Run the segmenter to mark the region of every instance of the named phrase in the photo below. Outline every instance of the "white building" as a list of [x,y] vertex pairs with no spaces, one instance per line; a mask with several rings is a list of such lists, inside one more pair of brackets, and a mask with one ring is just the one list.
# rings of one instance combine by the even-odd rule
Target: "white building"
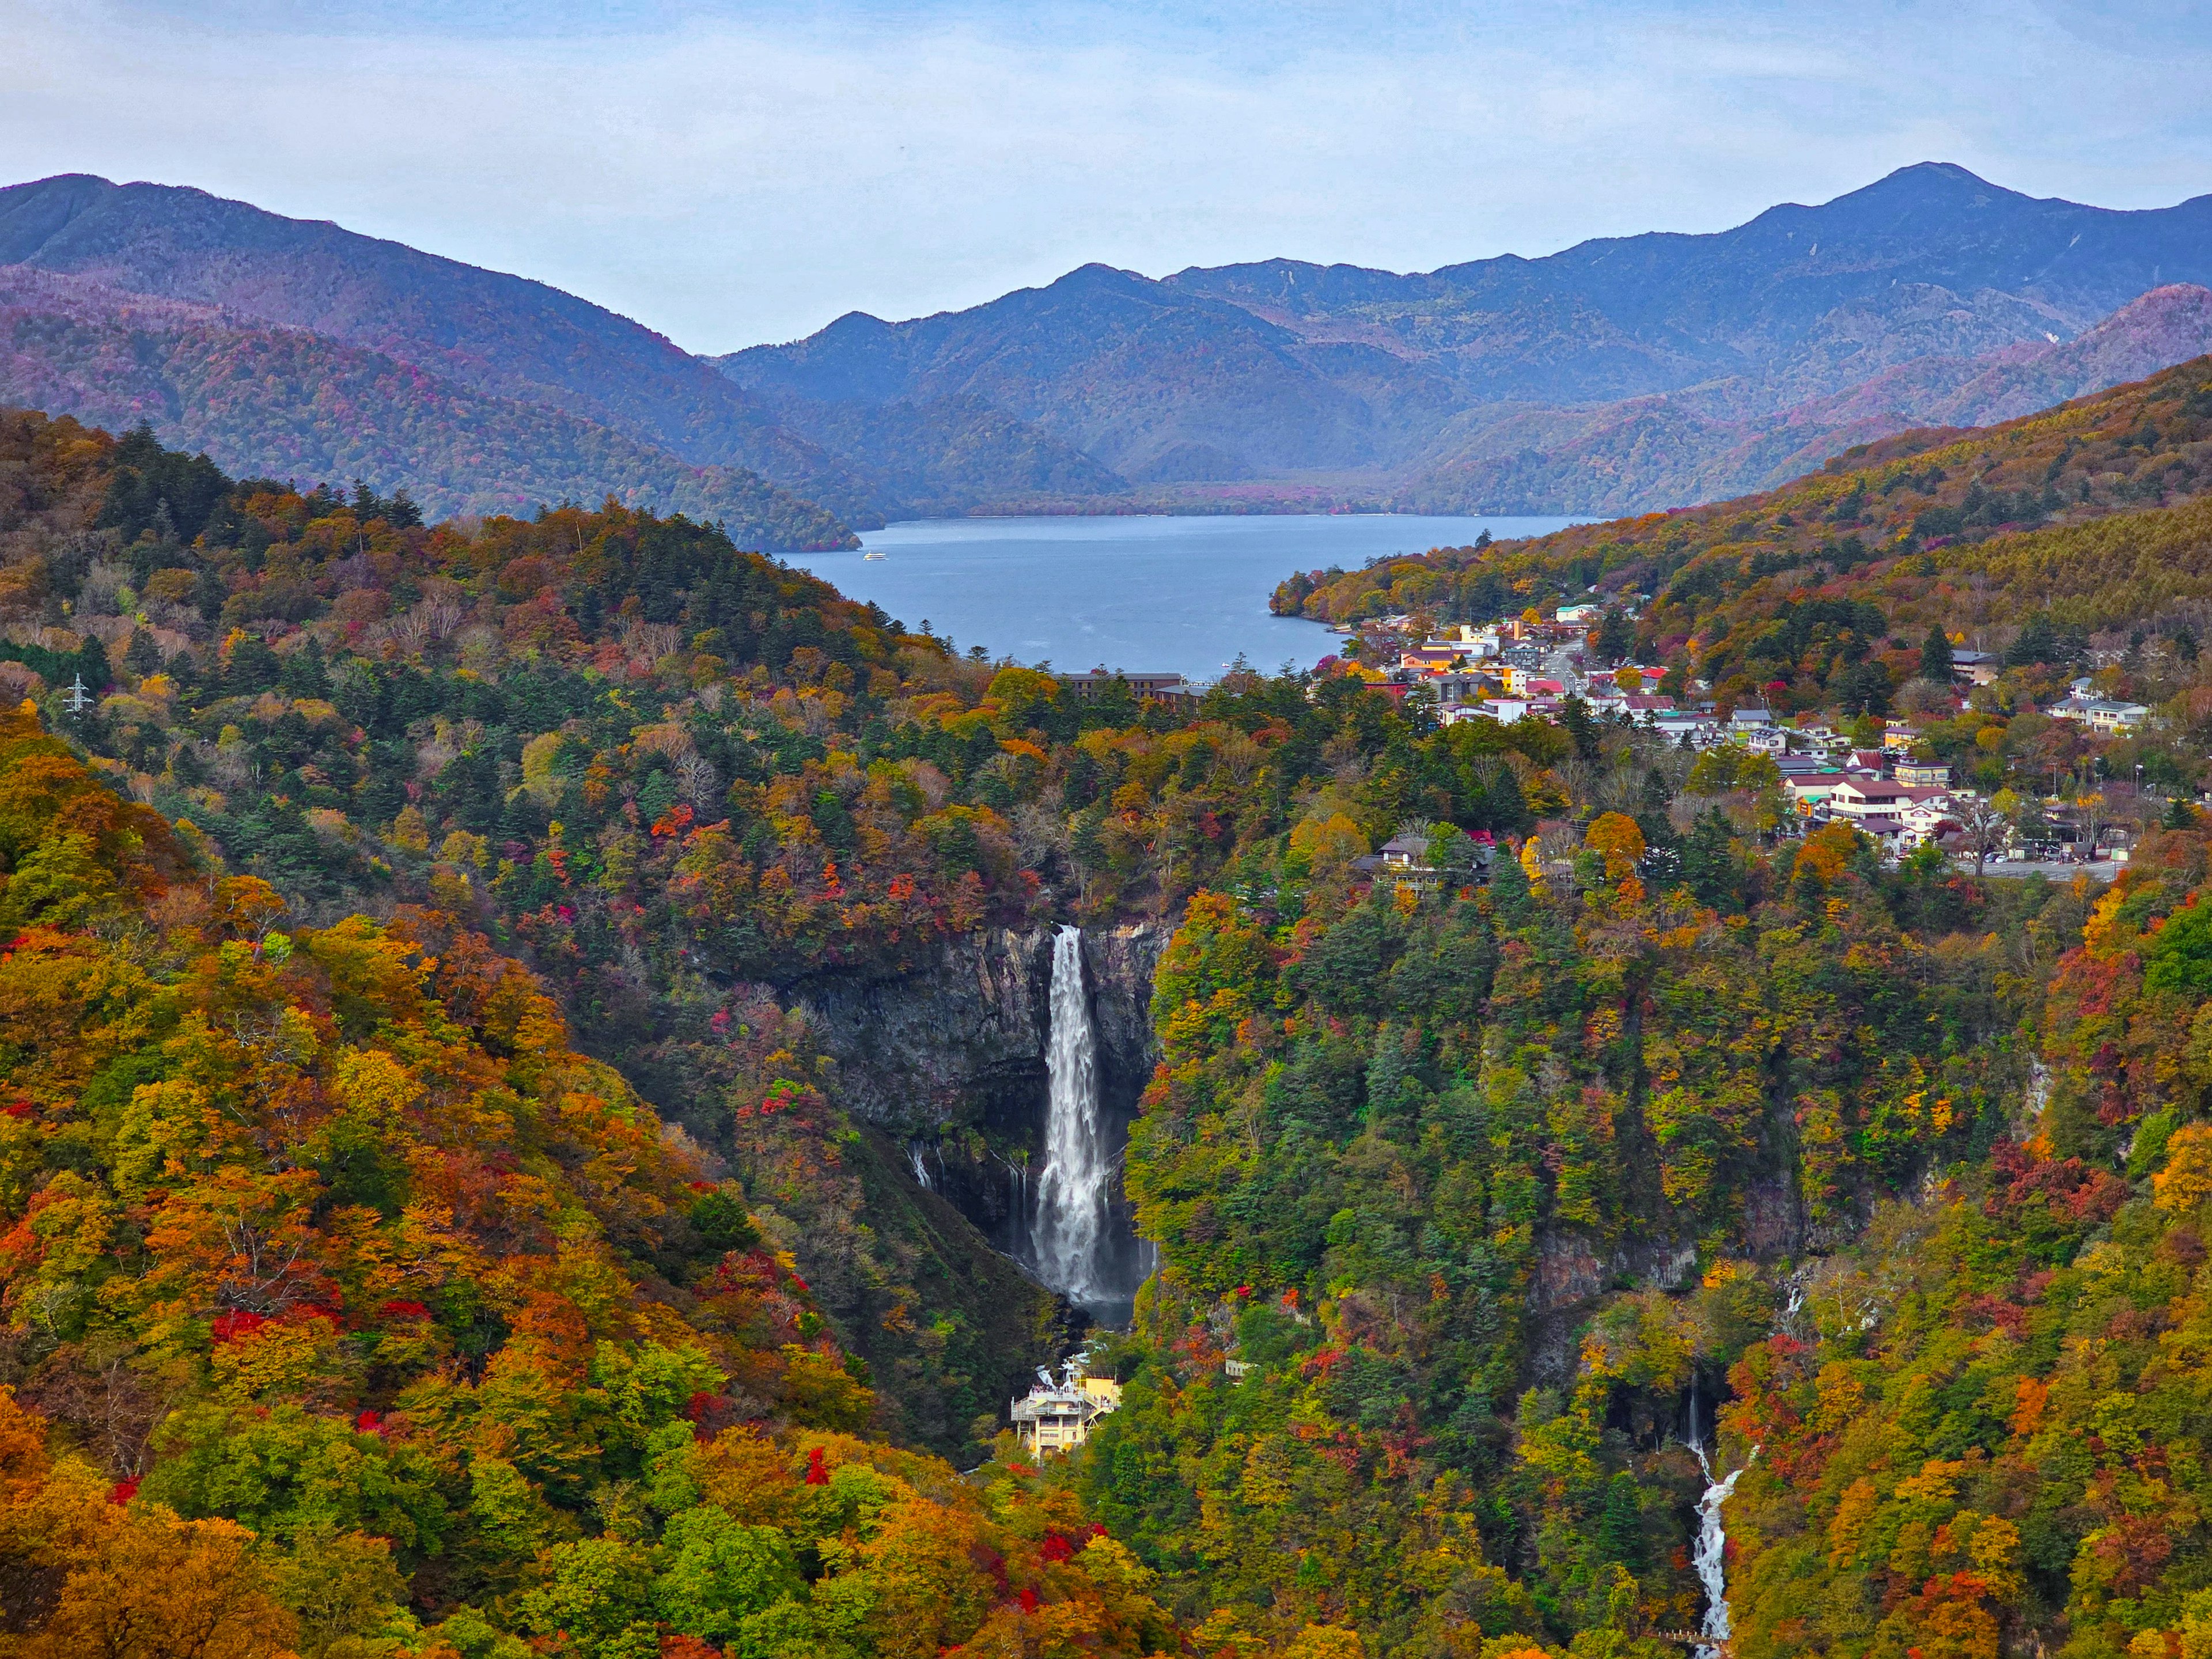
[[2086,696],[2078,692],[2045,711],[2051,718],[2080,721],[2100,732],[2121,734],[2132,732],[2148,720],[2153,711],[2146,705]]
[[1929,812],[1946,814],[1952,805],[1951,793],[1946,788],[1907,786],[1881,778],[1854,775],[1838,784],[1826,804],[1832,817],[1848,819],[1868,830],[1893,830],[1906,824],[1912,817]]

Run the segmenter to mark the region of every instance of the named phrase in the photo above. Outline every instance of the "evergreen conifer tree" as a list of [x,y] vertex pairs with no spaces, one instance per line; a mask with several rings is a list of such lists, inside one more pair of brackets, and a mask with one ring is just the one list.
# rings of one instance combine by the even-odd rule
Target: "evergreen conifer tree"
[[1949,684],[1953,674],[1954,655],[1951,642],[1939,624],[1931,627],[1921,647],[1920,672],[1923,677],[1939,684]]

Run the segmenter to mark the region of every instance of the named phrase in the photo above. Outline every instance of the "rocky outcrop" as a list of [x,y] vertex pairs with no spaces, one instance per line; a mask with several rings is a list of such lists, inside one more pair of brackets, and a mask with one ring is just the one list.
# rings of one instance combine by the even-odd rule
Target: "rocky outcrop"
[[[792,1000],[811,1020],[823,1049],[836,1063],[838,1095],[848,1109],[908,1150],[909,1167],[921,1182],[957,1206],[1000,1249],[1018,1258],[1026,1248],[1027,1211],[1042,1156],[1048,1088],[1045,1056],[1048,1039],[1052,929],[1000,930],[961,939],[908,973],[870,978],[832,976],[800,987]],[[1123,1139],[1156,1059],[1149,1013],[1153,971],[1172,930],[1162,922],[1085,930],[1085,964],[1099,1043],[1101,1096],[1115,1144]],[[1121,1244],[1134,1264],[1133,1232]]]
[[[837,1063],[840,1096],[847,1108],[894,1137],[935,1143],[975,1129],[1003,1147],[1036,1145],[1046,1097],[1045,1049],[1049,1030],[1050,929],[1020,933],[1000,929],[960,940],[910,973],[876,978],[829,978],[800,988],[793,1002],[809,1014],[825,1050]],[[1149,1013],[1152,970],[1170,933],[1164,924],[1133,924],[1085,933],[1085,958],[1109,1106],[1127,1116],[1151,1073],[1153,1049]]]
[[836,1061],[839,1097],[848,1109],[896,1139],[935,1140],[968,1128],[1013,1130],[1043,1097],[1050,957],[1050,933],[998,930],[959,939],[915,970],[888,978],[828,978],[804,986],[793,1000],[809,1015],[825,1051]]
[[1109,1104],[1130,1116],[1155,1066],[1158,1055],[1151,1012],[1154,972],[1173,930],[1164,923],[1124,926],[1086,933],[1086,966],[1091,981],[1104,1088]]

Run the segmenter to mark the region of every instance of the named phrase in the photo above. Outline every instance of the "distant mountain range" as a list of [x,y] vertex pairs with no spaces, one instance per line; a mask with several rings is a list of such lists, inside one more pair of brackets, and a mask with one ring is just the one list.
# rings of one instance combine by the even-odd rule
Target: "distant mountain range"
[[[1097,265],[969,310],[893,325],[854,313],[803,341],[722,357],[724,370],[753,390],[853,405],[975,394],[1093,456],[1139,487],[1248,483],[1335,486],[1346,498],[1425,507],[1612,512],[1673,504],[1786,477],[1842,447],[1929,419],[1925,403],[2081,334],[2156,287],[2212,281],[2212,195],[2162,210],[2118,212],[2014,194],[1954,166],[1924,163],[1820,207],[1779,206],[1718,235],[1655,234],[1589,242],[1543,259],[1503,257],[1413,276],[1286,261],[1182,271],[1158,282]],[[2205,349],[2203,312],[2161,307],[2155,320],[2182,331],[2154,368]],[[2092,358],[2060,395],[2100,389]],[[1929,365],[1923,376],[1883,380],[1907,365]]]
[[702,360],[639,325],[547,286],[188,190],[70,175],[0,190],[0,398],[113,424],[139,418],[235,470],[410,488],[435,512],[601,496],[723,519],[741,538],[774,548],[836,544],[888,518],[981,511],[1361,507],[1619,513],[1735,494],[1793,476],[1846,447],[1928,422],[1980,423],[2134,378],[2211,348],[2212,198],[2127,213],[2015,195],[1953,166],[1923,164],[1820,207],[1779,206],[1718,235],[1656,234],[1589,242],[1543,259],[1498,258],[1414,276],[1286,261],[1182,271],[1158,282],[1096,264],[969,310],[893,324],[854,313],[803,341]]
[[1938,354],[1905,360],[1855,386],[1776,411],[1741,414],[1743,390],[1724,384],[1574,410],[1490,406],[1461,418],[1452,436],[1431,450],[1393,494],[1394,505],[1451,512],[1480,503],[1494,511],[1563,511],[1607,516],[1723,499],[1794,479],[1847,448],[1919,427],[1989,425],[2142,377],[2212,350],[2212,289],[2172,283],[2148,293],[2071,339],[2026,342],[1975,356]]

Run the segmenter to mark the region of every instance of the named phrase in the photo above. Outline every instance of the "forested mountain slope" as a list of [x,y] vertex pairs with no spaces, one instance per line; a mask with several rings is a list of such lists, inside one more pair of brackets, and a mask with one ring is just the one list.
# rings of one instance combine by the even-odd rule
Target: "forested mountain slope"
[[121,802],[27,711],[0,715],[1,1066],[5,1066],[6,1342],[1,1548],[10,1653],[514,1655],[550,1649],[586,1659],[677,1653],[908,1655],[1079,1629],[1096,1650],[1139,1655],[1172,1638],[1128,1553],[1007,1471],[974,1488],[935,1460],[859,1438],[874,1407],[865,1365],[838,1350],[790,1255],[764,1244],[739,1186],[644,1106],[611,1069],[572,1053],[558,1012],[526,971],[438,911],[299,926],[274,888],[224,869],[147,808]]
[[757,348],[720,360],[726,371],[744,386],[835,404],[877,404],[961,396],[978,397],[1081,448],[1124,476],[1143,481],[1382,465],[1403,454],[1455,405],[1448,381],[1371,344],[1308,344],[1291,331],[1231,303],[1178,291],[1133,273],[1090,264],[1041,289],[1020,291],[981,307],[890,325],[855,313],[795,345]]
[[269,327],[216,307],[155,300],[19,266],[0,268],[0,383],[9,398],[121,430],[147,422],[173,444],[208,453],[235,474],[313,482],[362,480],[377,488],[408,489],[420,507],[435,515],[531,511],[542,503],[607,497],[719,521],[743,544],[787,550],[857,545],[857,538],[822,508],[735,466],[696,466],[583,417],[469,390],[412,364],[301,330]]
[[559,409],[697,465],[743,466],[846,515],[865,515],[869,505],[835,461],[785,435],[738,390],[667,340],[637,324],[536,281],[486,270],[320,222],[293,220],[195,190],[67,175],[0,189],[0,264],[82,277],[123,292],[208,306],[377,352],[477,392]]
[[2170,285],[2150,291],[2072,339],[2034,339],[1973,357],[1941,354],[1908,359],[1856,386],[1777,411],[1745,416],[1733,382],[1580,410],[1476,410],[1461,417],[1435,445],[1396,500],[1415,508],[1461,508],[1477,503],[1499,512],[1543,503],[1592,514],[1633,513],[1647,507],[1708,502],[1787,481],[1851,447],[1925,425],[1990,425],[2133,380],[2212,350],[2212,291],[2192,285]]
[[[251,336],[242,352],[267,351],[270,337],[319,337],[334,364],[386,360],[404,368],[385,447],[360,454],[360,476],[381,490],[441,477],[453,501],[507,493],[524,480],[564,477],[580,447],[605,453],[598,488],[572,492],[593,500],[620,481],[636,479],[639,502],[665,511],[697,511],[690,474],[756,474],[864,529],[890,513],[965,507],[977,495],[979,471],[992,493],[1088,493],[1115,487],[1110,473],[1052,447],[1003,413],[944,403],[926,410],[881,410],[863,435],[825,427],[834,449],[804,434],[808,422],[764,406],[702,362],[639,324],[539,283],[473,267],[324,223],[292,220],[198,191],[70,175],[0,189],[0,268],[14,266],[19,319],[0,398],[103,421],[118,418],[96,383],[106,354],[71,331],[96,315],[98,330],[118,326],[112,293],[218,308]],[[189,419],[191,385],[173,387],[174,404],[146,410],[170,442],[217,445],[228,464],[258,468],[249,455],[292,448],[327,423],[325,384],[337,371],[282,361],[257,364],[251,400],[229,399],[221,429]],[[457,410],[506,439],[481,457],[456,434]],[[70,276],[97,287],[67,297],[29,275]]]
[[[1694,672],[1738,701],[1761,695],[1780,708],[1820,708],[1836,695],[1838,677],[1862,666],[1894,634],[1917,646],[1930,624],[1972,634],[1998,649],[2039,617],[2045,635],[2072,629],[2074,642],[2033,646],[2052,662],[2085,658],[2089,634],[2114,629],[2172,632],[2190,625],[2212,593],[2204,492],[2212,483],[2212,360],[2198,359],[2136,383],[1980,432],[1940,428],[1907,433],[1851,452],[1783,489],[1686,511],[1575,527],[1538,540],[1433,552],[1352,573],[1306,573],[1278,589],[1278,610],[1338,621],[1414,607],[1447,617],[1493,615],[1511,605],[1598,594],[1646,596],[1634,623],[1635,647]],[[1838,653],[1840,629],[1853,633],[1856,648]]]
[[1738,228],[1705,236],[1661,234],[1592,240],[1537,260],[1506,256],[1409,276],[1283,263],[1184,271],[1168,280],[1176,289],[1238,303],[1313,338],[1358,330],[1419,354],[1486,400],[1601,401],[1744,376],[1747,393],[1770,409],[1796,402],[1842,368],[1855,379],[1910,356],[1971,354],[2051,332],[2069,336],[2160,283],[2212,279],[2212,196],[2155,211],[2118,212],[2008,191],[1953,165],[1923,162],[1820,205],[1777,205]]
[[1514,863],[1475,901],[1359,892],[1318,864],[1246,871],[1243,896],[1194,898],[1159,980],[1166,1060],[1131,1152],[1131,1182],[1165,1264],[1118,1359],[1127,1397],[1072,1477],[1103,1522],[1163,1569],[1164,1593],[1215,1642],[1279,1643],[1317,1620],[1358,1627],[1373,1653],[1478,1654],[1536,1636],[1575,1653],[1660,1655],[1703,1608],[1688,1559],[1705,1475],[1684,1443],[1702,1431],[1719,1472],[1749,1465],[1725,1514],[1740,1655],[2186,1652],[2212,1620],[2199,1571],[2203,1206],[2212,1194],[2212,1138],[2191,1033],[2204,1004],[2207,833],[2200,822],[2148,840],[2114,888],[1971,881],[1925,857],[1889,872],[1841,824],[1765,855],[1687,850],[1678,877],[1638,873],[1630,833],[1601,815],[1534,886]]
[[[701,477],[757,476],[860,529],[900,516],[1044,507],[1117,511],[1183,504],[1620,513],[1768,485],[1846,447],[1930,420],[1987,421],[2155,368],[2212,345],[2201,303],[2142,295],[2212,278],[2212,198],[2133,214],[2018,196],[1948,166],[1924,165],[1818,207],[1779,206],[1727,233],[1602,240],[1540,259],[1494,258],[1412,276],[1285,261],[1151,278],[1096,265],[966,311],[894,324],[853,314],[803,341],[702,361],[639,325],[550,287],[189,190],[70,175],[0,189],[0,270],[12,270],[11,337],[0,398],[118,421],[113,336],[167,304],[217,308],[253,373],[230,376],[218,422],[185,419],[204,389],[191,364],[136,366],[143,407],[168,441],[215,446],[231,465],[259,468],[258,454],[354,456],[374,489],[441,482],[441,501],[495,498],[566,478],[594,457],[640,506],[696,512]],[[374,374],[392,410],[364,443],[333,442],[325,380]],[[483,457],[457,436],[460,409],[500,435]],[[286,356],[275,343],[313,337],[328,364]]]
[[[3,1365],[14,1387],[4,1551],[28,1589],[0,1638],[76,1652],[118,1607],[206,1607],[242,1654],[341,1653],[582,1656],[1145,1652],[1659,1658],[1697,1619],[1691,1423],[1741,1480],[1730,1579],[1744,1653],[2171,1652],[2202,1625],[2187,1356],[2206,1177],[2197,1047],[2208,830],[2185,799],[2132,797],[2136,859],[2113,888],[1973,878],[1932,851],[1888,866],[1846,825],[1792,835],[1758,779],[1571,708],[1559,724],[1435,723],[1353,676],[1231,677],[1187,717],[948,648],[696,524],[617,508],[422,526],[393,500],[235,483],[205,460],[22,413],[0,425],[0,687],[21,698],[0,778],[2,1089]],[[795,994],[832,976],[918,972],[988,932],[1137,917],[1174,924],[1152,1008],[1159,1054],[1126,1177],[1162,1264],[1128,1336],[1098,1351],[1127,1391],[1085,1455],[1036,1472],[994,1428],[1007,1360],[1054,1351],[1049,1298],[981,1249],[928,1260],[964,1223],[908,1178],[887,1131],[947,1159],[1008,1153],[975,1118],[860,1116]],[[2081,458],[2100,534],[2189,509],[2125,513],[2196,453],[2186,375],[1989,434],[1987,498]],[[1377,572],[1518,609],[1595,550],[1689,525],[1654,584],[1737,551],[1733,573],[1666,602],[1739,627],[1774,592],[1711,520],[1688,514]],[[2132,683],[2168,717],[2085,758],[2087,776],[2201,777],[2209,664],[2147,651]],[[1929,734],[2024,790],[2063,653],[2026,659]],[[1833,714],[1904,688],[1879,605],[1862,598],[1808,678]],[[1928,464],[1942,437],[1894,459],[1966,556],[2008,545]],[[1395,832],[1425,836],[1434,877],[1376,877],[1369,851]],[[1847,471],[1809,484],[1874,524],[1893,497]],[[964,1483],[914,1446],[989,1455]],[[1474,878],[1475,832],[1505,843],[1486,888]],[[81,673],[100,701],[71,715],[57,690]]]

